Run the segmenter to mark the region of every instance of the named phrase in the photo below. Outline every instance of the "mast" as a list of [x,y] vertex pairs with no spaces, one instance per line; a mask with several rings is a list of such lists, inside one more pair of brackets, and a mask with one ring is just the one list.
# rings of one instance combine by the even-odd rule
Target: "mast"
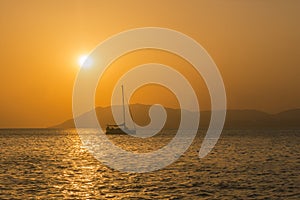
[[123,110],[123,114],[124,128],[126,128],[126,124],[125,113],[124,97],[124,89],[123,85],[121,86],[122,90],[122,98]]

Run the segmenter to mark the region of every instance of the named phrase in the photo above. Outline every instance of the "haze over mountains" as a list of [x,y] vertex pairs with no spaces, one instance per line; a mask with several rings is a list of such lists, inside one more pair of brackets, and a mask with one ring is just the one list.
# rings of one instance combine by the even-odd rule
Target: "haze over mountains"
[[[271,114],[260,111],[254,110],[227,110],[227,114],[225,124],[225,129],[262,129],[266,128],[271,129],[296,129],[300,128],[300,109],[294,109],[285,111],[275,114]],[[148,114],[150,106],[151,105],[135,104],[129,106],[134,120],[138,125],[144,126],[151,122]],[[177,129],[180,122],[180,109],[166,108],[167,118],[164,129]],[[111,111],[111,107],[97,107],[96,110],[97,115],[100,125],[105,128],[107,124],[115,124]],[[200,111],[200,124],[199,128],[203,129],[207,128],[210,120],[211,111]],[[74,119],[70,119],[62,123],[51,127],[52,128],[74,128]],[[190,117],[196,114],[190,111],[184,110],[181,112],[187,112]],[[78,117],[88,116],[91,115],[91,112],[88,112]],[[89,127],[81,127],[84,128],[93,128],[91,124]]]

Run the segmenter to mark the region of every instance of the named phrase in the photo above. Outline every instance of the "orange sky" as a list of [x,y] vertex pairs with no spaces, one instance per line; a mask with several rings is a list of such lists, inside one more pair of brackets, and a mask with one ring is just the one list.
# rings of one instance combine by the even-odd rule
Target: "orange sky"
[[[300,72],[300,28],[299,24],[300,14],[300,1],[292,0],[239,1],[235,0],[219,1],[203,1],[199,0],[191,1],[112,1],[90,0],[28,0],[24,1],[10,0],[0,0],[0,90],[1,94],[0,103],[0,127],[47,127],[72,117],[72,92],[74,80],[79,69],[77,62],[79,56],[90,51],[99,43],[110,36],[128,29],[149,26],[156,26],[174,29],[184,33],[197,40],[210,54],[218,66],[224,80],[228,99],[228,109],[257,109],[269,112],[276,112],[292,108],[300,107],[299,76]],[[136,52],[127,58],[121,58],[119,63],[133,64],[155,60],[175,65],[184,61],[172,62],[172,55],[168,55],[151,52],[141,60],[137,59],[142,52]],[[202,109],[209,109],[209,100],[204,94]],[[143,100],[142,95],[137,93],[133,102],[150,103]],[[200,84],[196,89],[198,97],[202,97],[201,91],[205,91],[205,86]],[[96,105],[105,104],[105,100],[97,96]],[[197,84],[196,76],[191,78]],[[117,72],[118,65],[114,65]]]

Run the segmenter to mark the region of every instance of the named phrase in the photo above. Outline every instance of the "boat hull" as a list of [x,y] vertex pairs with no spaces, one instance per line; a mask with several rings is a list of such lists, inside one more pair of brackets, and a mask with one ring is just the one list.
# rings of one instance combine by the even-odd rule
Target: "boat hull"
[[115,128],[117,129],[106,129],[106,130],[105,134],[114,135],[119,135],[130,134],[134,134],[137,132],[134,130],[126,130],[126,132],[119,128]]

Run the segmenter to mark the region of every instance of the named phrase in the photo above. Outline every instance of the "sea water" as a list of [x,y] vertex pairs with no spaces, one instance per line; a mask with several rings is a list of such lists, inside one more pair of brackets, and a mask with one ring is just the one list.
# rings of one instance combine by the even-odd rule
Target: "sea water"
[[[204,159],[199,159],[198,154],[205,131],[200,131],[188,151],[174,163],[160,170],[142,174],[120,172],[112,169],[95,159],[82,144],[75,129],[62,130],[32,129],[2,129],[0,133],[0,199],[97,199],[109,198],[114,199],[300,199],[300,130],[224,130],[215,148]],[[146,139],[134,139],[125,135],[115,135],[109,136],[112,141],[124,149],[134,152],[149,152],[160,148],[169,142],[174,134],[166,132],[157,136]]]

